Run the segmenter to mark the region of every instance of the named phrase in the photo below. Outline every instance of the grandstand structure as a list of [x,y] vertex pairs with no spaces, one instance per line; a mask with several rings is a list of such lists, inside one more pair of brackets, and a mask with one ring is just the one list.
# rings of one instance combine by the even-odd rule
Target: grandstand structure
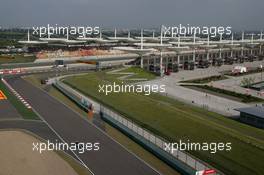
[[[99,37],[79,38],[78,37],[69,39],[69,36],[63,38],[59,35],[58,38],[52,38],[48,37],[37,40],[30,40],[29,31],[27,40],[18,42],[30,48],[41,48],[37,51],[46,52],[58,52],[55,48],[62,49],[61,54],[67,57],[78,57],[97,56],[98,52],[101,57],[107,52],[107,59],[110,55],[115,57],[115,53],[119,54],[130,54],[134,55],[137,62],[141,67],[151,71],[162,73],[167,71],[176,72],[180,69],[184,69],[191,70],[197,67],[200,68],[206,68],[209,66],[220,66],[224,64],[230,64],[247,62],[252,62],[258,60],[263,60],[264,51],[263,50],[264,41],[262,32],[259,34],[251,34],[249,35],[242,32],[240,39],[234,39],[233,35],[227,39],[221,35],[218,40],[209,36],[189,36],[165,37],[161,31],[159,36],[155,36],[155,32],[153,32],[152,36],[144,36],[145,30],[141,30],[140,34],[136,36],[132,36],[128,30],[127,36],[117,36],[118,32],[115,28],[114,36],[105,36],[101,30]],[[76,51],[81,49],[96,49],[97,51],[90,52],[86,51],[76,55]],[[60,54],[52,54],[54,57],[63,58]],[[66,54],[63,52],[70,52],[68,50],[75,51],[74,54]],[[52,48],[52,51],[45,50],[45,47]],[[43,55],[41,59],[45,59]],[[89,53],[88,55],[82,53]]]

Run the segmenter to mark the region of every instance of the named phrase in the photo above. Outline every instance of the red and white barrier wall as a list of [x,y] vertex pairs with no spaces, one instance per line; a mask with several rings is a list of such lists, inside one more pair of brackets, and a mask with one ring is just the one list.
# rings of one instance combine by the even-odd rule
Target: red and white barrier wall
[[1,75],[8,74],[18,74],[25,73],[25,69],[18,68],[16,69],[6,69],[0,70],[0,75],[3,74]]
[[29,109],[31,109],[32,108],[29,103],[25,100],[23,99],[25,98],[21,97],[22,96],[18,93],[10,86],[8,82],[6,82],[6,80],[2,78],[1,81],[2,79],[2,81],[10,90],[24,105]]

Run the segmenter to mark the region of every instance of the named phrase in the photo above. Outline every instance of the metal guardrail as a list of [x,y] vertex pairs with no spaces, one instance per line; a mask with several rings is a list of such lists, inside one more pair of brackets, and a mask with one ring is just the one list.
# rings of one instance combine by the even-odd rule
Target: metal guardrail
[[[101,105],[101,113],[105,114],[121,124],[129,129],[138,135],[142,137],[148,141],[164,151],[165,151],[165,144],[168,143],[166,140],[160,137],[153,134],[149,131],[139,126],[134,122],[131,120],[125,118],[119,114],[114,112],[111,110]],[[179,160],[198,172],[199,171],[209,169],[214,169],[202,161],[201,161],[187,153],[182,151],[176,150],[178,151],[170,152],[168,149],[166,152],[171,156],[176,159]]]
[[[102,105],[100,105],[100,110],[97,112],[100,112],[101,116],[103,116],[126,128],[132,133],[136,135],[141,139],[145,141],[146,141],[153,146],[156,151],[162,152],[163,157],[165,155],[168,160],[169,157],[170,161],[174,161],[182,163],[193,169],[194,175],[196,171],[209,170],[213,169],[216,170],[216,174],[225,174],[221,172],[212,167],[206,163],[198,159],[186,152],[180,151],[179,150],[172,152],[169,151],[171,150],[165,150],[165,146],[168,142],[164,139],[160,137],[141,127],[131,120],[130,120],[108,108]],[[73,89],[67,85],[59,81],[57,81],[52,84],[58,89],[81,107],[86,110],[90,103],[89,98],[85,96]],[[190,174],[192,173],[188,173],[186,174]]]

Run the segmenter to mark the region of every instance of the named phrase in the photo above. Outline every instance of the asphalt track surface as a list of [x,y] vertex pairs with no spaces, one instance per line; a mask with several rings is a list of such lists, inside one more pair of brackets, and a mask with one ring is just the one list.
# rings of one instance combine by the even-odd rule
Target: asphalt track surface
[[15,77],[8,79],[9,84],[29,103],[56,132],[65,142],[70,143],[80,142],[81,143],[93,143],[100,142],[100,151],[86,151],[85,153],[81,154],[76,153],[80,159],[84,162],[95,175],[156,175],[160,174],[134,155],[126,150],[126,149],[106,135],[100,130],[92,124],[83,119],[76,113],[66,106],[43,91],[32,85],[19,77]]
[[29,131],[44,139],[45,140],[49,140],[53,142],[60,141],[60,140],[57,136],[45,123],[41,121],[26,120],[20,119],[16,119],[18,120],[0,120],[0,129],[20,129]]

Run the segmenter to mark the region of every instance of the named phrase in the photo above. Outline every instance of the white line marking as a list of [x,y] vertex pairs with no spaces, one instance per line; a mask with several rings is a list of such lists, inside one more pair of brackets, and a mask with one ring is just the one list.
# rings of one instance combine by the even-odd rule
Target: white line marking
[[160,175],[163,175],[159,172],[153,167],[148,163],[139,157],[134,153],[129,150],[120,143],[119,142],[115,140],[98,127],[94,124],[82,116],[62,101],[61,101],[50,95],[45,91],[41,89],[40,88],[35,86],[35,87],[39,89],[57,101],[58,101],[68,108],[76,114],[79,116],[75,116],[79,118],[80,118],[85,121],[87,122],[96,128],[102,133],[116,143],[129,153],[134,156],[139,160],[146,164],[149,167],[154,171]]
[[[67,142],[52,128],[50,124],[49,126],[49,123],[36,111],[33,107],[32,109],[40,118],[43,122],[45,122],[52,131],[65,143]],[[71,150],[71,151],[83,165],[86,169],[88,169],[89,172],[93,175],[95,175],[88,167],[82,160],[75,152]],[[41,90],[44,92],[46,91]]]

